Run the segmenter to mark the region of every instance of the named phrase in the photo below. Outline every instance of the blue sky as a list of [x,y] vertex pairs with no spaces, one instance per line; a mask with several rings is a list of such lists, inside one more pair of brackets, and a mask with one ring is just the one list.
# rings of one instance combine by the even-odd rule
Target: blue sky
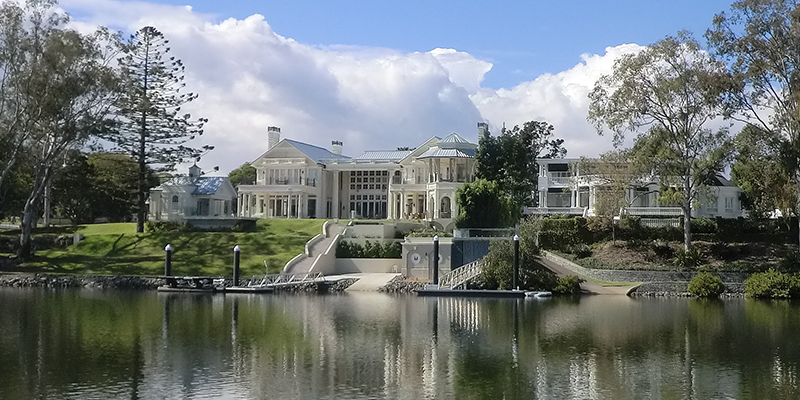
[[241,19],[256,13],[263,15],[277,33],[310,45],[346,45],[390,48],[406,52],[427,51],[437,47],[453,48],[492,62],[495,66],[485,77],[484,85],[493,88],[510,87],[545,73],[557,73],[578,64],[583,53],[599,54],[607,47],[627,43],[646,45],[685,28],[700,37],[709,26],[714,15],[730,8],[731,0],[632,0],[577,1],[567,0],[497,2],[468,0],[458,1],[385,1],[363,0],[340,2],[327,2],[304,0],[282,1],[203,1],[167,0],[156,3],[191,6],[197,12],[214,14],[218,19],[232,17]]
[[148,24],[160,29],[171,42],[172,55],[184,60],[188,90],[199,93],[199,99],[182,109],[209,119],[205,134],[195,145],[211,144],[217,148],[204,158],[202,168],[220,167],[222,174],[256,158],[266,150],[266,126],[280,126],[282,136],[329,148],[332,140],[344,141],[344,154],[355,156],[366,150],[389,150],[406,146],[415,147],[432,136],[442,137],[453,132],[477,143],[476,122],[487,122],[492,132],[531,120],[547,121],[555,127],[555,136],[564,138],[569,157],[596,156],[613,148],[610,137],[600,136],[586,120],[589,93],[598,77],[611,72],[614,60],[685,28],[701,38],[715,14],[728,10],[731,2],[714,0],[632,1],[535,1],[507,3],[466,0],[456,2],[384,1],[313,2],[306,0],[282,1],[193,1],[187,9],[185,0],[127,1],[123,0],[61,0],[61,6],[72,15],[75,27],[88,31],[99,25],[130,33]]

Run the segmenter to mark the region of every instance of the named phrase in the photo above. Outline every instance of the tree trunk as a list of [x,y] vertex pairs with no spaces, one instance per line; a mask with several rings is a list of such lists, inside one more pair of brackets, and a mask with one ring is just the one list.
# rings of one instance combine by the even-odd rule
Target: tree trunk
[[23,210],[22,227],[20,238],[20,247],[16,255],[23,260],[29,260],[32,256],[32,231],[35,225],[38,214],[39,204],[44,187],[50,175],[48,166],[41,169],[37,168],[36,175],[34,182],[34,186],[26,202]]
[[683,210],[684,234],[684,250],[687,251],[690,249],[692,243],[691,220],[691,188],[689,179],[688,174],[684,179],[684,198],[682,206]]
[[[794,214],[797,220],[798,228],[798,235],[796,244],[798,245],[798,248],[800,248],[800,169],[796,169],[795,172],[796,189],[797,195],[795,206]],[[788,217],[790,214],[787,213],[786,216]]]

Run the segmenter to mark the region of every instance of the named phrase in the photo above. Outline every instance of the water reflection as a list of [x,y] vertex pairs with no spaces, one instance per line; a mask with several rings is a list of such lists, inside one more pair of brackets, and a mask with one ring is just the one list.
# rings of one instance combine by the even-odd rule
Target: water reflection
[[1,289],[0,300],[0,398],[279,398],[494,399],[498,398],[577,399],[637,398],[685,399],[736,398],[799,399],[798,376],[800,345],[792,338],[800,326],[800,308],[796,303],[742,300],[706,301],[679,299],[632,299],[614,296],[538,300],[429,298],[369,294],[314,296],[292,295],[238,296],[167,294],[144,292],[52,291]]

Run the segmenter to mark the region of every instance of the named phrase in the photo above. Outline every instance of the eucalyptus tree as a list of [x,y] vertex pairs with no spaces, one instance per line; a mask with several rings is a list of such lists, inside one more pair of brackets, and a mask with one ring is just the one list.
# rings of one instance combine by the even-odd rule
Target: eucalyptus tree
[[145,204],[149,189],[148,180],[148,166],[159,172],[174,170],[176,164],[199,159],[203,152],[214,148],[210,146],[195,148],[184,145],[203,133],[203,127],[207,120],[203,118],[192,120],[190,113],[181,113],[181,107],[197,98],[197,93],[184,92],[184,66],[181,60],[169,55],[168,41],[161,32],[147,25],[135,33],[124,46],[124,56],[119,59],[122,84],[121,98],[117,105],[118,125],[116,133],[108,138],[117,145],[117,150],[133,156],[138,164],[137,232],[143,232],[146,213]]
[[11,30],[19,47],[14,66],[9,71],[4,84],[7,90],[1,98],[10,107],[0,106],[0,122],[4,137],[12,146],[6,166],[11,165],[23,154],[30,159],[31,190],[24,202],[22,213],[22,229],[18,254],[23,260],[31,256],[31,233],[39,214],[39,209],[45,189],[49,185],[54,169],[60,165],[66,150],[83,145],[103,129],[116,92],[116,77],[110,64],[117,39],[103,28],[92,34],[86,35],[65,28],[68,17],[56,8],[54,1],[32,0],[25,3],[25,7],[14,10],[14,5],[7,3],[2,7],[6,16],[19,15],[19,19],[10,17],[0,22],[19,25]]
[[795,0],[746,0],[733,3],[730,13],[721,13],[715,16],[712,29],[706,31],[706,37],[714,54],[726,61],[730,69],[727,79],[720,81],[722,88],[727,89],[724,105],[727,116],[754,126],[779,138],[781,157],[795,185],[795,210],[800,209],[800,10]]
[[615,146],[620,147],[629,133],[636,133],[633,146],[629,151],[632,160],[658,179],[667,189],[660,192],[660,201],[679,205],[683,213],[684,245],[687,250],[691,247],[691,211],[693,203],[701,200],[701,195],[707,192],[707,184],[714,174],[721,172],[730,156],[730,139],[726,129],[711,130],[707,124],[721,115],[720,100],[713,83],[724,70],[724,65],[714,59],[701,49],[699,44],[682,31],[677,37],[668,37],[635,54],[625,55],[615,62],[612,73],[599,78],[589,96],[590,102],[588,119],[594,124],[599,134],[603,134],[606,126],[612,131]]

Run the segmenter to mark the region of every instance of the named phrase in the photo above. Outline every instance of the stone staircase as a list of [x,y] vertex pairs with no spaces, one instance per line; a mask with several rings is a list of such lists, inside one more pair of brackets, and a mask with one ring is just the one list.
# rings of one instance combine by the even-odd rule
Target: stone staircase
[[308,247],[308,253],[301,259],[297,262],[284,269],[281,273],[286,274],[299,274],[308,273],[312,266],[317,256],[322,253],[328,248],[339,233],[343,230],[343,226],[333,223],[329,223],[327,226],[327,230],[325,236]]

